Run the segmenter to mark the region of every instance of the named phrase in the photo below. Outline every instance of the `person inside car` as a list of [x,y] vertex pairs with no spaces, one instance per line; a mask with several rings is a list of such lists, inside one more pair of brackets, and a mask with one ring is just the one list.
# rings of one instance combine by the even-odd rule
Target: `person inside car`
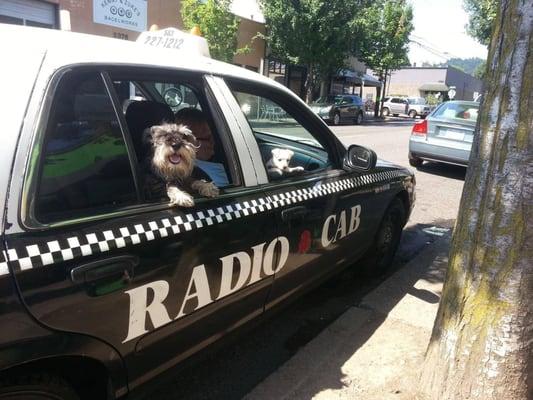
[[184,108],[177,112],[175,118],[175,123],[186,125],[192,132],[195,136],[200,146],[197,151],[195,165],[207,174],[217,187],[229,186],[229,180],[223,164],[214,160],[215,152],[215,141],[207,120],[203,112],[195,108]]

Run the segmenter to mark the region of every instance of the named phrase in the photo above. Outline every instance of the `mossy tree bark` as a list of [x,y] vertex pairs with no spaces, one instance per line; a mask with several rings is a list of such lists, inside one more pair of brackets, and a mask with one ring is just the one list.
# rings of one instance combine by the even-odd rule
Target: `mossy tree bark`
[[422,373],[420,391],[424,397],[441,400],[454,399],[512,400],[533,399],[533,123],[533,0],[501,0],[499,13],[495,23],[487,64],[485,93],[461,201],[460,209],[451,248],[449,265],[440,305]]

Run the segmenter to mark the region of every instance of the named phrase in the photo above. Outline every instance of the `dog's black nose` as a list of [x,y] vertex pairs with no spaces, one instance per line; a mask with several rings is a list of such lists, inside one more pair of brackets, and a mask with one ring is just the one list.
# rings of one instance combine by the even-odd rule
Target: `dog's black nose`
[[174,150],[178,150],[182,145],[181,143],[174,143],[173,145],[172,143],[172,147]]

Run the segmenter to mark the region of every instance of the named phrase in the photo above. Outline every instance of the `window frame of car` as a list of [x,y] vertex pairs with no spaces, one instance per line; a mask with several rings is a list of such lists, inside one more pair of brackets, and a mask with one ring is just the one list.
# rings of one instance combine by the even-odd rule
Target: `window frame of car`
[[[277,103],[284,108],[288,106],[286,110],[294,119],[313,135],[332,159],[331,158],[332,167],[328,169],[323,169],[316,171],[309,171],[301,175],[290,176],[284,179],[274,180],[269,180],[266,171],[266,167],[261,158],[255,160],[256,168],[264,169],[266,180],[259,183],[268,186],[280,186],[289,185],[295,182],[304,181],[311,181],[331,174],[336,176],[344,171],[342,167],[346,149],[330,130],[321,118],[314,113],[293,93],[288,93],[282,89],[259,82],[252,81],[231,77],[224,77],[224,80],[230,92],[239,91],[264,97]],[[246,117],[238,105],[237,98],[233,97],[240,115],[240,121],[244,121],[245,125],[240,128],[248,133],[246,134],[252,137],[252,141],[257,149],[257,153],[260,153],[258,145],[253,133],[253,130]],[[281,97],[282,101],[278,101]]]
[[[104,82],[106,93],[111,102],[114,113],[118,121],[121,133],[126,144],[132,174],[137,190],[139,182],[138,164],[123,111],[109,73],[113,69],[129,70],[130,66],[120,66],[109,64],[84,64],[65,65],[51,72],[46,78],[43,89],[43,98],[31,100],[27,112],[33,114],[33,123],[31,128],[25,126],[21,135],[30,134],[28,141],[20,140],[16,151],[14,170],[22,171],[22,179],[19,184],[11,181],[10,192],[13,188],[18,195],[16,200],[17,210],[16,217],[19,225],[22,230],[32,231],[69,226],[119,217],[131,216],[174,208],[168,202],[150,203],[142,201],[143,197],[138,198],[137,204],[127,206],[118,206],[112,210],[94,214],[63,219],[47,223],[40,221],[35,215],[37,188],[39,184],[41,167],[44,157],[42,156],[44,142],[51,116],[52,106],[59,87],[65,75],[73,71],[92,71],[98,74]],[[211,89],[211,85],[205,79],[208,74],[204,72],[160,67],[156,66],[142,66],[137,68],[152,72],[164,71],[175,76],[184,73],[196,74],[202,77],[202,84],[205,91],[206,100],[213,120],[222,136],[226,136],[231,146],[231,154],[224,149],[228,163],[237,167],[239,186],[233,186],[223,190],[217,199],[230,198],[243,189],[243,171],[233,141],[233,135],[219,105],[220,99],[215,96]],[[211,199],[201,197],[194,200],[198,206]],[[16,204],[9,201],[9,205]]]
[[[176,73],[179,73],[180,84],[189,87],[194,93],[203,110],[209,110],[212,121],[216,128],[217,132],[221,132],[218,138],[223,147],[222,151],[224,152],[231,178],[231,185],[223,188],[224,192],[243,185],[242,168],[235,144],[231,138],[231,132],[226,120],[224,117],[219,104],[213,93],[205,73],[190,71],[183,71],[169,70],[164,68],[142,67],[117,67],[113,66],[107,69],[112,82],[114,78],[126,79],[139,84],[138,87],[148,96],[153,95],[142,83],[150,81],[160,83],[163,81],[171,82],[176,77]],[[193,75],[201,75],[201,86],[205,93],[196,93],[201,89],[195,86],[199,83],[194,81]],[[157,93],[158,99],[150,99],[159,102],[165,101],[159,93]],[[128,128],[126,123],[126,133],[131,137]]]

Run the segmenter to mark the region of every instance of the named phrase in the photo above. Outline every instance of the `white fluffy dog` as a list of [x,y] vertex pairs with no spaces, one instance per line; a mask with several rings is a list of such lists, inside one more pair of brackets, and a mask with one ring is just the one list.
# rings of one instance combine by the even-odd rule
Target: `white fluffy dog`
[[281,176],[297,172],[301,172],[304,171],[304,168],[300,166],[294,167],[289,167],[290,161],[294,154],[294,152],[288,149],[274,148],[272,151],[272,158],[267,161],[266,166],[268,173],[271,177],[281,177]]

